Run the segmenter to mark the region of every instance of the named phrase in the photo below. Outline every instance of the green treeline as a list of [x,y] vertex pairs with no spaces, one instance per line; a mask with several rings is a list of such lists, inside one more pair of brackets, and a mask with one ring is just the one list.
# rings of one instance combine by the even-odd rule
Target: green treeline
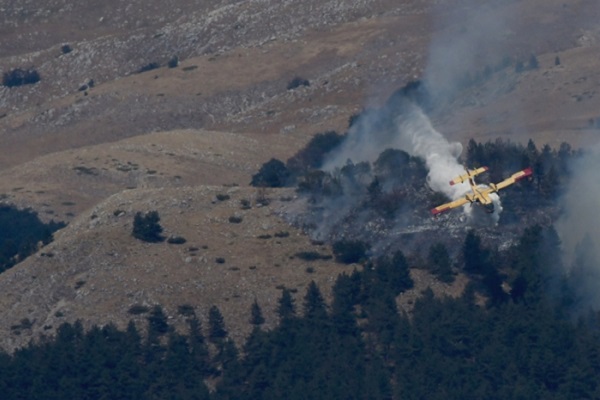
[[[3,399],[349,399],[600,399],[600,334],[597,315],[592,314],[573,323],[568,311],[576,302],[570,293],[569,282],[552,275],[551,266],[558,250],[552,229],[528,228],[515,246],[501,252],[483,247],[474,232],[467,234],[462,249],[461,266],[472,278],[462,297],[438,299],[428,290],[415,304],[411,316],[398,312],[395,297],[413,286],[407,260],[401,252],[366,263],[363,270],[341,275],[334,285],[332,302],[327,304],[316,284],[311,283],[304,294],[295,299],[287,288],[283,290],[277,308],[279,327],[267,331],[261,328],[264,321],[260,307],[255,301],[248,310],[248,320],[255,328],[240,349],[230,340],[223,317],[216,306],[211,308],[205,330],[193,312],[187,312],[189,328],[185,334],[174,332],[160,306],[155,306],[147,316],[148,332],[143,338],[132,322],[124,332],[110,325],[85,332],[79,323],[61,325],[55,339],[34,343],[12,355],[0,354],[0,391]],[[431,258],[445,260],[444,252],[437,248]],[[509,283],[510,289],[500,289],[501,282]]]
[[52,241],[52,234],[57,230],[65,226],[63,222],[56,222],[52,221],[46,224],[39,220],[37,213],[29,209],[20,210],[14,206],[10,205],[0,205],[0,273],[10,268],[23,259],[37,251],[39,241],[45,245]]

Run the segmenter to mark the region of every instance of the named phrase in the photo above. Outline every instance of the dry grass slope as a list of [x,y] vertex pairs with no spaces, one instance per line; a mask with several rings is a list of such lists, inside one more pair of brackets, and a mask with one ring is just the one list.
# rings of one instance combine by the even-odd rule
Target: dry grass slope
[[[366,106],[376,106],[406,82],[423,77],[433,54],[430,44],[468,32],[468,23],[479,18],[507,25],[493,41],[501,44],[473,50],[469,73],[476,73],[508,56],[516,61],[536,54],[540,67],[520,74],[509,68],[470,88],[433,116],[435,126],[452,140],[507,138],[518,142],[533,138],[540,144],[570,141],[575,147],[597,141],[600,116],[599,75],[596,62],[600,48],[600,34],[596,22],[600,11],[595,0],[578,0],[568,4],[558,0],[499,1],[474,8],[472,1],[389,0],[344,2],[339,0],[292,2],[266,1],[155,1],[105,2],[99,5],[29,0],[3,6],[0,15],[0,72],[33,65],[43,77],[39,84],[8,89],[0,86],[0,198],[23,207],[33,207],[43,218],[70,221],[70,225],[56,235],[56,241],[0,277],[0,345],[12,349],[41,334],[51,334],[61,322],[83,319],[86,325],[114,321],[122,326],[131,318],[144,319],[127,312],[131,306],[162,304],[174,322],[180,323],[177,307],[189,303],[203,317],[212,303],[220,306],[233,336],[239,340],[249,329],[247,318],[251,302],[256,298],[266,314],[269,326],[275,323],[274,310],[281,286],[297,289],[300,296],[312,278],[328,293],[337,274],[350,268],[322,260],[308,264],[293,255],[307,249],[329,254],[327,246],[314,247],[306,236],[279,218],[282,199],[295,196],[287,190],[270,191],[271,205],[256,206],[257,191],[246,186],[261,164],[273,157],[285,160],[303,146],[312,134],[330,129],[345,130],[349,116]],[[187,238],[184,245],[141,243],[130,236],[134,213],[157,209],[166,233]],[[466,281],[462,276],[452,288],[443,286],[421,271],[412,271],[417,287],[398,300],[405,310],[428,285],[445,294],[458,294]],[[310,86],[287,91],[286,85],[295,75],[310,80]],[[133,72],[154,61],[163,67],[139,74]],[[176,54],[182,61],[177,68],[166,68],[165,63]],[[60,47],[68,42],[74,51],[63,55]],[[249,209],[240,208],[242,198],[254,205]],[[92,78],[95,87],[78,90]],[[230,216],[242,218],[239,224],[229,222]],[[275,237],[276,232],[290,232],[288,237]],[[219,202],[218,194],[230,196]]]

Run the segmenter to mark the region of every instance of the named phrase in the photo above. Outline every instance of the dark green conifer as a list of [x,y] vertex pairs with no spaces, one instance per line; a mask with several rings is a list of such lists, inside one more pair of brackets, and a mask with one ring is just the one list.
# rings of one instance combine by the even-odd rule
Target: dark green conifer
[[264,324],[265,320],[262,314],[262,311],[256,299],[255,299],[251,307],[251,312],[250,323],[255,326],[259,326],[263,324]]
[[225,327],[224,319],[220,311],[217,307],[213,305],[209,310],[208,320],[209,326],[209,333],[208,338],[212,343],[217,344],[222,344],[228,333]]

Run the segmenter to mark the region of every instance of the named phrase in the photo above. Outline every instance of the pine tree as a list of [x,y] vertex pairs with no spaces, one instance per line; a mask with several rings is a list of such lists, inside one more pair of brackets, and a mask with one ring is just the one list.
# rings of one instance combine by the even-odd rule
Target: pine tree
[[454,277],[451,266],[451,260],[447,249],[445,245],[441,243],[436,243],[430,247],[428,257],[428,261],[430,265],[432,272],[436,275],[439,280],[446,283],[450,283],[454,281]]
[[195,317],[188,320],[189,328],[189,340],[190,350],[192,354],[194,368],[200,376],[206,377],[214,373],[214,370],[210,364],[210,358],[208,348],[206,344],[204,336],[202,332],[200,320]]
[[323,321],[327,319],[327,307],[324,300],[319,288],[314,281],[311,281],[307,289],[306,294],[304,298],[304,315],[305,319],[314,321],[318,320]]
[[462,254],[463,253],[465,271],[472,273],[482,273],[485,268],[486,259],[484,251],[481,244],[481,240],[474,230],[469,230],[465,238]]
[[143,215],[140,211],[135,214],[133,225],[132,236],[140,240],[147,242],[160,242],[165,239],[161,235],[163,229],[159,223],[160,217],[157,211],[151,211]]
[[250,323],[255,326],[259,326],[263,324],[264,324],[265,320],[262,314],[262,311],[256,299],[255,299],[251,307],[251,312]]
[[222,344],[228,333],[225,327],[224,319],[220,311],[217,307],[213,305],[209,310],[208,323],[209,321],[209,333],[208,338],[212,343],[217,344]]
[[294,300],[289,289],[284,288],[281,296],[279,300],[279,304],[277,309],[277,313],[279,317],[281,324],[292,319],[295,317],[295,307]]
[[354,305],[358,303],[360,291],[360,282],[345,274],[340,274],[333,287],[333,298],[331,310],[331,318],[336,328],[340,334],[349,334],[354,335],[358,333],[354,312]]
[[169,329],[166,316],[161,306],[159,305],[155,305],[147,318],[148,322],[148,336],[153,339],[161,336],[167,333]]

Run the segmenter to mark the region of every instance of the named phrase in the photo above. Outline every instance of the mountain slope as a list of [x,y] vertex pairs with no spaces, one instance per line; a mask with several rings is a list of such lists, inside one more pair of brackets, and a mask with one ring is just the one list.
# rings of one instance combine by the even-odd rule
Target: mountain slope
[[[212,303],[221,306],[235,338],[248,331],[247,314],[254,297],[264,307],[269,325],[274,323],[273,312],[281,285],[298,289],[299,295],[313,278],[326,293],[337,274],[349,268],[323,260],[308,265],[293,255],[312,248],[329,255],[327,247],[318,247],[279,217],[279,206],[295,193],[283,190],[271,191],[272,204],[258,208],[256,199],[264,194],[247,186],[253,173],[272,156],[286,161],[317,132],[348,129],[349,117],[365,108],[380,106],[393,92],[410,81],[424,79],[440,102],[431,112],[432,124],[449,139],[466,144],[469,138],[525,142],[532,137],[539,146],[567,141],[575,147],[596,143],[600,123],[597,62],[600,34],[596,23],[600,10],[596,1],[508,0],[490,2],[409,0],[401,1],[202,1],[71,3],[63,1],[5,1],[0,11],[0,72],[33,67],[43,77],[38,84],[9,88],[0,85],[0,200],[37,210],[42,218],[69,221],[70,225],[56,235],[55,242],[0,276],[0,327],[6,347],[11,349],[42,333],[52,333],[60,322],[82,318],[86,325],[115,321],[122,326],[130,318],[143,318],[127,312],[131,306],[161,303],[175,320],[178,305],[191,304],[203,314]],[[167,233],[187,238],[185,245],[140,243],[130,236],[134,213],[157,209]],[[294,76],[309,80],[310,85],[287,89]],[[535,56],[537,68],[516,68]],[[241,199],[252,201],[253,208],[241,210]],[[180,63],[172,69],[165,65],[177,55]],[[244,218],[240,224],[228,222],[231,215]],[[216,194],[229,194],[230,200],[216,201]],[[161,67],[137,73],[155,62]],[[275,238],[275,233],[288,231],[289,237]],[[407,296],[413,299],[424,285]]]

